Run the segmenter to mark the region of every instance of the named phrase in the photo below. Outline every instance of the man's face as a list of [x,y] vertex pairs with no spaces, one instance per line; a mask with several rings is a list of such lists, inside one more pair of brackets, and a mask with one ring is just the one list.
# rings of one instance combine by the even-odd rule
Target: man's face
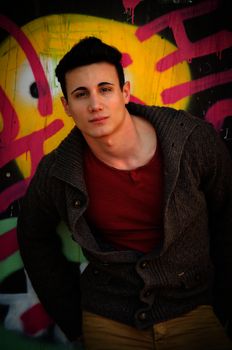
[[105,62],[100,62],[76,68],[66,74],[67,101],[63,96],[62,101],[66,113],[72,117],[78,127],[86,138],[99,138],[109,136],[122,126],[125,119],[128,113],[124,105],[129,102],[130,94],[130,87],[129,82],[125,83],[123,89],[120,88],[119,81],[116,69],[113,65]]

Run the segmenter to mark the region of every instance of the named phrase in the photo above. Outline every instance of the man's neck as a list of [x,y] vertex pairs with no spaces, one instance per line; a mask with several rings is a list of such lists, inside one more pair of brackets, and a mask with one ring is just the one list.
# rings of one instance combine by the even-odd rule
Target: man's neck
[[156,134],[154,129],[151,124],[144,119],[139,117],[130,117],[125,126],[112,135],[106,136],[98,139],[94,139],[89,137],[85,137],[88,145],[96,157],[108,165],[118,169],[129,170],[137,168],[144,165],[151,159],[155,152],[156,148]]

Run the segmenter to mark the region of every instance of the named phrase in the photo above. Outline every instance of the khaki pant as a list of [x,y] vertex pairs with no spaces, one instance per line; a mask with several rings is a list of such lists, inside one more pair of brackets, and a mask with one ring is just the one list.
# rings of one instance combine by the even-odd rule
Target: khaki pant
[[84,312],[83,317],[83,323],[84,345],[86,350],[227,350],[232,349],[232,343],[225,334],[224,330],[214,314],[211,306],[203,305],[188,313],[183,316],[157,324],[145,330],[138,330],[129,326],[88,312]]

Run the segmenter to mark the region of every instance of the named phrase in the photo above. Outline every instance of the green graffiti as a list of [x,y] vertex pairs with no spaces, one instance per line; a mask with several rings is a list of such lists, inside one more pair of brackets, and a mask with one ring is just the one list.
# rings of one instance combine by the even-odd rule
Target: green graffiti
[[0,282],[1,282],[7,277],[11,274],[22,268],[23,268],[23,263],[20,255],[18,251],[16,252],[7,258],[0,262]]
[[12,217],[14,218],[9,218],[1,220],[0,223],[0,235],[1,235],[11,230],[16,227],[17,223],[17,217]]
[[[23,263],[20,255],[18,251],[17,251],[0,262],[0,282],[1,282],[7,277],[11,274],[15,272],[23,267]],[[12,217],[14,218],[8,218],[0,221],[0,235],[2,235],[6,233],[16,227],[17,223],[17,217]]]
[[57,232],[61,238],[62,240],[63,248],[63,252],[66,257],[70,260],[76,262],[86,262],[86,259],[83,254],[81,247],[75,242],[73,240],[71,237],[71,234],[67,226],[64,222],[61,222],[57,228]]
[[[77,243],[72,240],[70,231],[65,223],[61,222],[57,228],[57,232],[60,237],[62,241],[64,255],[70,260],[76,262],[86,262],[86,259],[83,254],[81,247]],[[22,268],[23,268],[23,263],[19,252],[19,250],[2,261],[0,263],[0,283],[7,277],[11,274]],[[11,230],[16,227],[17,223],[17,218],[16,217],[12,218],[5,219],[0,221],[0,235],[1,235]]]

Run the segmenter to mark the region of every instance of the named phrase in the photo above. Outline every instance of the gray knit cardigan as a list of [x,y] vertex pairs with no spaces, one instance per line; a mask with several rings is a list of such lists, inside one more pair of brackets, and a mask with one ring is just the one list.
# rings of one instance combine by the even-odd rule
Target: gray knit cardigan
[[[135,251],[117,251],[103,242],[90,231],[83,215],[88,204],[88,197],[83,174],[83,150],[85,142],[79,130],[75,127],[56,149],[43,158],[24,198],[18,220],[18,241],[25,268],[36,291],[43,305],[71,341],[81,334],[81,313],[82,309],[143,329],[153,324],[175,317],[191,310],[198,305],[214,303],[218,315],[225,319],[231,316],[232,274],[232,163],[226,148],[211,125],[199,118],[194,117],[185,112],[163,107],[149,107],[131,103],[127,107],[131,114],[144,117],[153,124],[159,139],[164,159],[164,239],[161,245],[148,254],[141,254]],[[65,222],[74,240],[81,246],[89,264],[80,276],[78,266],[64,258],[61,244],[55,229],[60,221]]]

